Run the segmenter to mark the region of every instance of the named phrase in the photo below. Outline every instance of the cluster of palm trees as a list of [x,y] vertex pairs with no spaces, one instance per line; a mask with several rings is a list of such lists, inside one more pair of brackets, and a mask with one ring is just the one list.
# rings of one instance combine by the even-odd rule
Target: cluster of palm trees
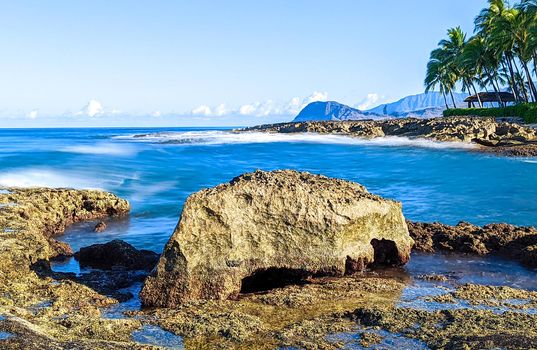
[[500,106],[506,104],[501,99],[500,92],[506,90],[512,93],[516,102],[537,102],[537,90],[535,84],[537,72],[537,0],[523,0],[512,7],[506,0],[488,0],[489,6],[481,11],[475,19],[475,27],[474,36],[469,38],[459,27],[449,29],[447,38],[440,41],[437,48],[431,52],[430,59],[428,63],[425,81],[426,92],[438,88],[443,95],[447,108],[449,108],[447,95],[451,97],[451,101],[456,108],[453,90],[460,85],[464,91],[477,95],[479,107],[483,107],[483,103],[479,97],[478,90],[495,93]]

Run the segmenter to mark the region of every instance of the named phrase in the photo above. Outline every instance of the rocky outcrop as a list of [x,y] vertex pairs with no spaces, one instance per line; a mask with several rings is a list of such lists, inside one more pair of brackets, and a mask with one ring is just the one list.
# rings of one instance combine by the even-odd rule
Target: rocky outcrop
[[[102,319],[100,308],[117,303],[118,299],[98,293],[107,285],[120,287],[135,279],[127,275],[123,283],[115,277],[108,282],[93,275],[79,278],[73,274],[67,278],[59,278],[50,270],[48,259],[72,255],[72,249],[66,244],[52,238],[62,234],[67,225],[84,220],[92,220],[126,214],[130,208],[128,202],[112,194],[100,191],[37,188],[29,189],[12,188],[0,190],[0,332],[9,332],[11,337],[0,341],[2,349],[72,348],[83,349],[127,348],[132,349],[143,348],[132,342],[131,332],[142,326],[138,320]],[[110,294],[115,292],[108,287]]]
[[225,184],[193,194],[186,201],[179,224],[166,246],[153,275],[147,278],[140,296],[145,306],[176,306],[190,300],[209,299],[224,299],[235,296],[241,291],[252,291],[272,287],[263,284],[268,280],[275,287],[287,279],[298,281],[308,277],[324,275],[339,276],[352,273],[372,264],[401,265],[408,261],[413,242],[408,233],[399,203],[370,194],[360,184],[294,171],[279,171],[269,172],[258,171],[240,176]]
[[496,254],[519,261],[524,264],[531,267],[537,267],[537,230],[532,227],[522,227],[506,224],[491,224],[481,227],[465,222],[461,222],[455,226],[438,223],[422,223],[408,222],[409,232],[416,243],[414,249],[419,251],[428,252],[446,251],[481,255]]
[[130,208],[128,202],[112,194],[100,191],[60,189],[47,189],[43,188],[23,189],[12,188],[0,194],[0,231],[2,235],[0,242],[0,271],[11,273],[22,270],[27,271],[33,264],[63,255],[72,255],[70,248],[63,243],[56,242],[53,237],[61,235],[67,226],[76,222],[126,214]]
[[151,270],[157,263],[159,256],[157,253],[147,250],[139,250],[128,243],[121,240],[114,240],[104,244],[96,244],[82,248],[74,255],[76,260],[78,260],[81,266],[86,266],[103,269],[122,268],[129,270]]
[[264,125],[242,129],[237,131],[249,132],[247,131],[285,133],[298,133],[311,132],[323,134],[335,134],[365,138],[372,138],[388,136],[397,136],[413,138],[423,138],[438,141],[445,141],[472,142],[485,147],[506,147],[537,143],[537,130],[516,123],[502,122],[497,121],[493,118],[475,117],[451,117],[447,118],[417,119],[411,118],[383,120],[304,122],[298,122]]

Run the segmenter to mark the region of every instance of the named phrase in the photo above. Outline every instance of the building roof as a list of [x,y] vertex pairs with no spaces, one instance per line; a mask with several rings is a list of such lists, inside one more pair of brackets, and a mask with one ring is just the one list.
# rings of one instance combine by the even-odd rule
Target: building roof
[[[502,102],[515,102],[515,98],[513,94],[508,92],[501,92],[497,93],[493,92],[480,92],[479,95],[481,102],[499,102],[498,97],[498,93]],[[465,99],[464,102],[478,102],[478,100],[477,95],[472,95]]]

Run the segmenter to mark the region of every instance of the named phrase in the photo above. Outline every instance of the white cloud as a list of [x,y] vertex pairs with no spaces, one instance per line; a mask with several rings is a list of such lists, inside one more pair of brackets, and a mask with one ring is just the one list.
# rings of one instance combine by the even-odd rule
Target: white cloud
[[191,112],[191,114],[196,115],[203,115],[207,116],[212,115],[212,111],[211,108],[205,105],[201,105],[196,108],[194,108]]
[[241,105],[241,106],[235,109],[228,108],[224,103],[212,108],[206,105],[202,105],[192,110],[191,114],[195,115],[212,116],[240,115],[245,116],[253,116],[260,117],[272,115],[295,115],[309,103],[319,101],[326,101],[329,95],[325,92],[314,91],[311,95],[304,97],[295,97],[284,103],[277,103],[272,100],[267,100],[259,103],[259,101]]
[[222,116],[227,114],[228,112],[226,108],[225,104],[219,104],[214,110],[214,115],[218,116]]
[[26,116],[31,119],[36,119],[38,115],[38,110],[33,110],[28,113],[27,114]]
[[98,101],[93,99],[88,102],[86,106],[75,115],[83,115],[91,117],[94,117],[99,115],[103,113],[103,107],[101,103]]
[[312,94],[304,98],[295,97],[291,99],[287,105],[286,110],[286,114],[295,115],[299,113],[304,107],[310,103],[320,101],[328,101],[328,93],[324,92],[314,91]]
[[256,110],[256,106],[255,106],[252,104],[245,104],[247,105],[242,105],[239,109],[239,114],[244,115],[252,115],[254,114]]
[[150,114],[152,117],[160,117],[162,113],[160,113],[162,112],[158,110],[153,112]]
[[380,97],[377,93],[368,93],[366,97],[359,102],[355,107],[360,110],[366,110],[371,108],[378,104],[378,103],[381,99],[381,95]]

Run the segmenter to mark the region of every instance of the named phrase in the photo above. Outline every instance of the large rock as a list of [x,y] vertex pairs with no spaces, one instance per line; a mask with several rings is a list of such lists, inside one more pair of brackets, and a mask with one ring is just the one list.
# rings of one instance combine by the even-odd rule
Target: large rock
[[372,195],[362,186],[356,183],[293,171],[279,171],[269,172],[257,171],[240,176],[225,184],[193,194],[186,201],[179,224],[168,242],[156,268],[146,281],[140,296],[144,305],[173,307],[189,300],[212,299],[223,299],[236,296],[240,291],[263,289],[312,276],[328,275],[339,276],[352,273],[373,264],[401,265],[408,261],[413,240],[409,236],[400,203]]

